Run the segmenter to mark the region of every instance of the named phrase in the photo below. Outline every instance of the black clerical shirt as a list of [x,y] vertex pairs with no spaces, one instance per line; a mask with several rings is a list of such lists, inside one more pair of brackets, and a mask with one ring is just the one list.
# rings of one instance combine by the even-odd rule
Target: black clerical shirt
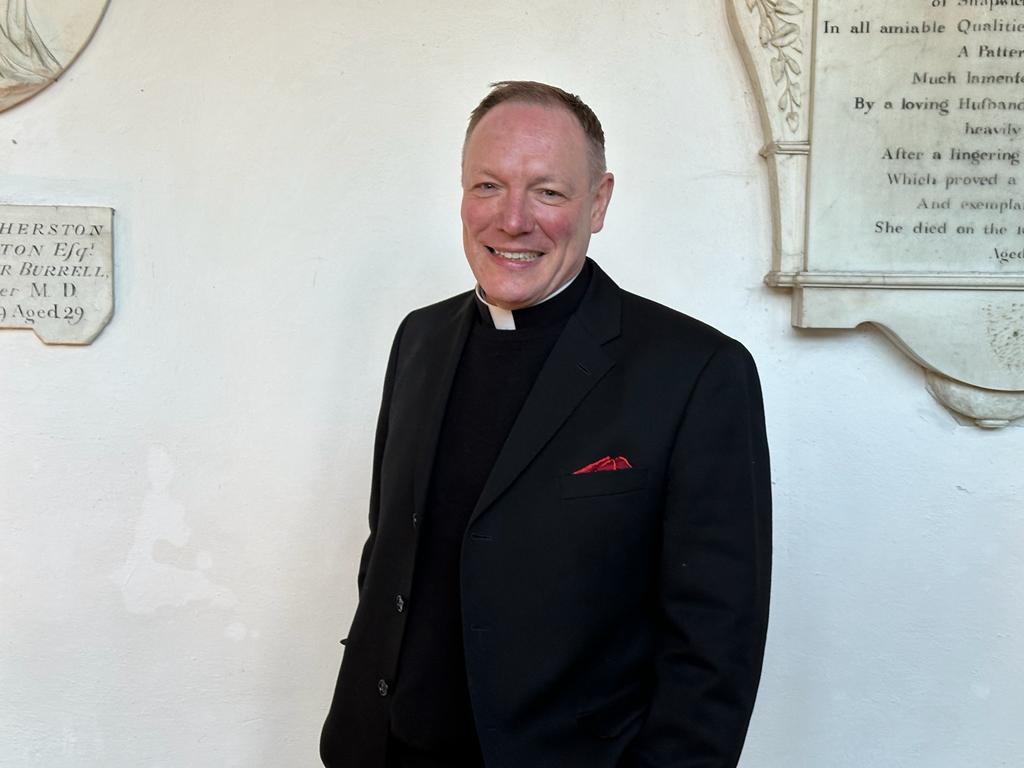
[[480,312],[463,351],[451,389],[437,447],[419,543],[391,715],[392,736],[413,749],[443,757],[460,766],[482,766],[469,697],[464,658],[459,569],[461,547],[470,516],[504,442],[545,361],[590,282],[591,268],[587,263],[577,278],[566,288],[543,303],[513,313],[516,330],[496,330],[487,306],[478,301]]

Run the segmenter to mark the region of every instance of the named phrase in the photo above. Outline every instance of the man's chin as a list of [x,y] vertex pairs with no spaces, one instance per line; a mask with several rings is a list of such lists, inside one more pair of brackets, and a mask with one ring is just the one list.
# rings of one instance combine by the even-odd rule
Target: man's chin
[[[482,281],[478,279],[488,303],[510,310],[525,308],[540,301],[546,294],[546,281],[537,279],[525,280],[517,275],[499,275],[487,274]],[[535,278],[538,276],[530,275]]]
[[486,285],[482,285],[483,291],[488,303],[510,311],[526,308],[541,301],[545,296],[543,289],[531,290],[522,289],[512,290],[496,287],[489,292]]
[[490,304],[509,311],[517,310],[525,308],[536,302],[530,297],[504,293],[493,294],[488,292],[484,288],[484,292],[486,300]]

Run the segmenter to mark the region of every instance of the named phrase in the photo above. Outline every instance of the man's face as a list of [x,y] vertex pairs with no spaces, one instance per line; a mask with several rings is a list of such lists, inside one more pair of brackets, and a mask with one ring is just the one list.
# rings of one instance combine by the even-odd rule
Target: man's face
[[510,310],[526,307],[541,301],[573,277],[583,265],[591,234],[601,230],[614,181],[609,172],[594,180],[590,165],[587,139],[577,119],[566,109],[526,103],[506,102],[495,107],[479,121],[466,143],[463,164],[463,198],[461,211],[465,252],[473,273],[491,303]]

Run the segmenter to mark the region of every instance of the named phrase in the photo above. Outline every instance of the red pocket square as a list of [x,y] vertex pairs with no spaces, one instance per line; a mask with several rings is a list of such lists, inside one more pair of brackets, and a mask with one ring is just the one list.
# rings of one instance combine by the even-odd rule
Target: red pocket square
[[606,456],[571,473],[575,475],[593,472],[623,470],[632,468],[630,462],[623,456],[612,457]]

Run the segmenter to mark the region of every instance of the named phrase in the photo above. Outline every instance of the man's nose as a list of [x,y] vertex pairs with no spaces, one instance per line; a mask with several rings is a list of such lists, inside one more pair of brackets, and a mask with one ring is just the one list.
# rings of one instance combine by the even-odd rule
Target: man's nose
[[510,192],[503,199],[500,214],[500,227],[506,233],[514,236],[529,233],[534,228],[534,221],[529,205],[527,195],[520,193]]

